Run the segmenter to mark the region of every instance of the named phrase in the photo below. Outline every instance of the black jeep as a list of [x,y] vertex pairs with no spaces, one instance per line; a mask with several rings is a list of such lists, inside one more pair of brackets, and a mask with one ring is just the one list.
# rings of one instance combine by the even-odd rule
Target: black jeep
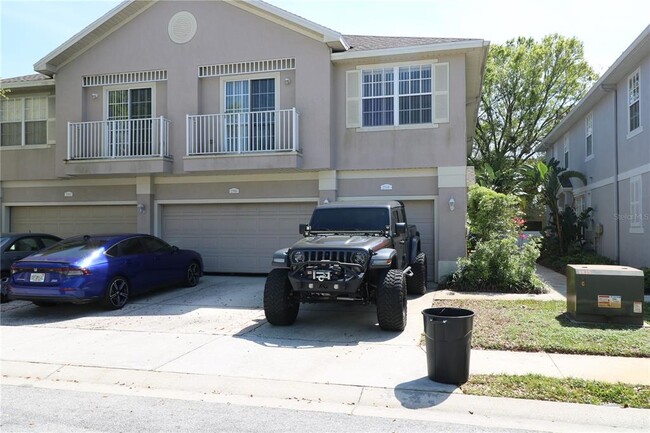
[[330,302],[354,302],[376,304],[378,324],[382,329],[392,331],[403,331],[407,320],[407,294],[423,294],[426,290],[427,270],[425,254],[421,250],[420,236],[414,225],[408,225],[404,205],[397,201],[379,202],[338,202],[319,206],[314,210],[309,225],[300,224],[300,232],[304,237],[289,248],[275,252],[272,263],[274,268],[267,277],[264,293],[264,310],[268,322],[274,325],[290,325],[294,323],[301,303]]

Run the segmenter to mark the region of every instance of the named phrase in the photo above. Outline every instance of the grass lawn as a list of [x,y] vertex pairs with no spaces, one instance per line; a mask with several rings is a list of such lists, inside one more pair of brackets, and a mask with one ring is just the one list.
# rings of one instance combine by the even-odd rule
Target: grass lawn
[[[574,324],[565,317],[566,301],[538,301],[534,300],[508,301],[457,299],[435,301],[434,306],[460,307],[474,311],[475,315],[473,324],[472,347],[482,349],[577,354],[641,357],[650,357],[650,327],[642,328],[616,325],[586,324]],[[650,322],[650,303],[644,303],[645,322]]]
[[[566,301],[542,301],[532,300],[510,301],[457,299],[435,301],[433,307],[445,306],[469,309],[475,312],[472,337],[472,348],[499,350],[616,356],[650,357],[650,328],[644,328],[610,325],[572,323],[565,317]],[[536,375],[472,375],[467,383],[460,387],[465,394],[590,404],[615,404],[625,407],[650,408],[650,386],[615,384],[571,378],[553,378]],[[644,320],[650,323],[650,303],[644,303]]]
[[623,407],[650,408],[650,386],[645,386],[621,384],[614,384],[570,378],[561,379],[545,377],[538,375],[514,376],[506,375],[472,375],[467,383],[461,386],[461,390],[466,394],[498,397],[521,398],[539,400],[601,405],[615,404]]

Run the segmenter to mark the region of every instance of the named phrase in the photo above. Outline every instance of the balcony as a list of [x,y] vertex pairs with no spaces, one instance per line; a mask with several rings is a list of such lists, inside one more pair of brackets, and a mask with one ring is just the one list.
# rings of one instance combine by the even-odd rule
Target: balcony
[[186,130],[187,156],[184,160],[184,171],[196,171],[295,168],[299,168],[301,164],[299,141],[299,115],[294,107],[293,109],[266,111],[200,115],[188,115],[186,121]]
[[83,122],[68,123],[68,135],[67,158],[64,168],[65,173],[70,176],[99,175],[172,173],[172,162],[169,151],[169,137],[170,121],[162,117],[156,118]]

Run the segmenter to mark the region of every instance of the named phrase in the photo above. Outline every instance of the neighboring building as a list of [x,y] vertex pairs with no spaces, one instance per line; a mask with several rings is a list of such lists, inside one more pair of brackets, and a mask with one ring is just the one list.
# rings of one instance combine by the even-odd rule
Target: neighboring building
[[650,267],[650,27],[649,25],[596,83],[579,103],[553,131],[543,141],[542,149],[546,150],[548,159],[553,157],[561,162],[561,166],[584,173],[588,179],[586,187],[579,182],[566,190],[561,199],[561,204],[575,207],[578,212],[592,206],[594,210],[587,235],[587,239],[599,254],[607,256],[629,266]]
[[1,81],[12,92],[1,103],[1,177],[2,231],[41,230],[62,236],[94,232],[134,231],[156,234],[177,245],[196,249],[203,255],[207,272],[268,272],[273,251],[292,244],[316,203],[337,200],[396,199],[405,201],[410,222],[418,225],[429,260],[430,276],[437,278],[454,270],[457,257],[464,256],[467,184],[471,174],[466,164],[476,120],[488,43],[482,40],[343,35],[265,3],[254,1],[125,1],[35,64],[38,75]]

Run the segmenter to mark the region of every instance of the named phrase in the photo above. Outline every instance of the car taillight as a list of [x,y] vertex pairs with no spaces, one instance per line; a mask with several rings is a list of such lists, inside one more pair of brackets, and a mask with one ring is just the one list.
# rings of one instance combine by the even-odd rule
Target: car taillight
[[87,269],[83,268],[63,268],[65,269],[61,269],[60,273],[64,276],[69,277],[81,276],[90,275],[91,272]]

